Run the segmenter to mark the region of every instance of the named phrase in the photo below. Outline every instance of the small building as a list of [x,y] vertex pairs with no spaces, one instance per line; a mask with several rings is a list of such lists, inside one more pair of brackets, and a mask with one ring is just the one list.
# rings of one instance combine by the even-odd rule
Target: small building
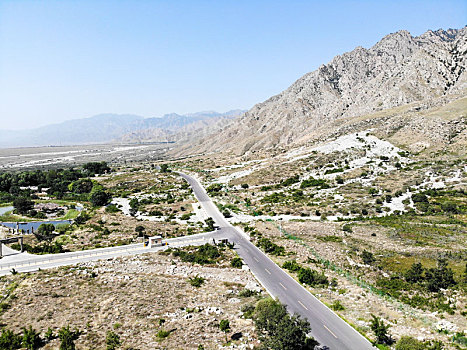
[[149,248],[150,248],[158,246],[162,246],[162,236],[151,236],[153,237],[149,237],[149,241],[148,244]]

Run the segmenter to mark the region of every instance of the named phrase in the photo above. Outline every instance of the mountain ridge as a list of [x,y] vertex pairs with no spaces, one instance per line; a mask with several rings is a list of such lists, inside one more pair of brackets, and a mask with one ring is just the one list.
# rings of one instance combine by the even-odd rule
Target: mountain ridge
[[371,48],[357,47],[353,50],[334,57],[329,63],[321,65],[317,70],[307,73],[298,79],[289,87],[280,93],[254,106],[241,117],[224,129],[220,134],[191,146],[195,153],[214,152],[226,150],[239,154],[289,147],[298,143],[306,142],[313,131],[343,118],[353,118],[412,103],[418,103],[420,109],[427,109],[453,100],[464,95],[467,88],[466,62],[467,50],[467,28],[429,31],[415,38],[407,31],[403,30],[385,36]]
[[[178,129],[182,130],[185,126],[202,121],[215,121],[219,119],[233,118],[241,114],[243,110],[232,110],[224,113],[219,113],[214,111],[200,112],[183,115],[175,113],[166,114],[161,117],[151,117],[147,118],[132,114],[122,114],[104,113],[85,118],[75,119],[31,129],[18,131],[14,130],[0,130],[0,147],[62,145],[119,142],[124,139],[128,142],[134,142],[129,135],[151,129],[159,129],[164,134],[176,134]],[[164,141],[156,138],[148,141]],[[165,139],[165,136],[160,136]]]

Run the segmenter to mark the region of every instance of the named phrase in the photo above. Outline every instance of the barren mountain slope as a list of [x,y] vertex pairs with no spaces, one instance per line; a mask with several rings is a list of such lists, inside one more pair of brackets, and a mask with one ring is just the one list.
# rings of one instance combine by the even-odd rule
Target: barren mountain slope
[[388,35],[370,49],[359,47],[352,51],[336,57],[329,63],[302,77],[286,90],[262,103],[257,104],[241,118],[230,125],[217,135],[197,144],[191,144],[191,152],[205,152],[227,150],[240,154],[252,151],[285,147],[310,140],[310,135],[319,128],[323,131],[337,121],[371,114],[398,106],[413,104],[412,108],[418,111],[442,105],[464,96],[467,86],[466,60],[467,46],[467,27],[458,30],[454,29],[433,31],[429,31],[418,37],[412,37],[406,30]]

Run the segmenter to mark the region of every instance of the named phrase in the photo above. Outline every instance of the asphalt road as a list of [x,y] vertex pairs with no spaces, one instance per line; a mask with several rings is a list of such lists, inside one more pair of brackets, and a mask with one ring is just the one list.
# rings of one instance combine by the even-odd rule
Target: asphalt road
[[2,247],[5,255],[0,261],[0,276],[10,274],[13,268],[18,272],[30,272],[45,269],[91,261],[113,258],[120,256],[124,256],[140,254],[162,250],[168,247],[178,247],[188,245],[201,245],[212,241],[213,236],[218,239],[223,237],[217,232],[211,232],[194,235],[169,239],[165,240],[169,245],[150,248],[143,245],[142,243],[103,248],[94,249],[82,251],[54,254],[37,255],[25,253],[20,253],[4,245]]
[[316,298],[270,259],[249,240],[247,236],[228,223],[211,200],[204,189],[196,179],[184,173],[179,173],[193,188],[194,193],[208,215],[212,217],[220,228],[217,235],[228,238],[235,243],[235,248],[238,254],[244,261],[269,294],[279,299],[288,309],[292,313],[297,313],[308,320],[311,326],[311,335],[321,343],[333,350],[356,350],[375,349],[371,343]]

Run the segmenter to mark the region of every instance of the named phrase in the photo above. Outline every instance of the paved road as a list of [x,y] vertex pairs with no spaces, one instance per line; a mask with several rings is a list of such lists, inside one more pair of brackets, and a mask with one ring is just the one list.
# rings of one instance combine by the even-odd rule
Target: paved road
[[252,272],[272,296],[276,297],[283,303],[287,305],[289,311],[300,314],[309,321],[312,329],[311,333],[321,344],[326,345],[333,350],[356,350],[375,349],[365,338],[323,304],[249,241],[247,236],[228,223],[211,200],[204,189],[196,179],[184,173],[179,173],[193,188],[194,193],[208,215],[212,217],[220,228],[218,234],[228,238],[235,243],[235,247],[239,255],[249,267]]
[[169,239],[165,240],[169,245],[150,248],[143,245],[142,243],[103,248],[81,251],[56,254],[37,255],[19,252],[11,249],[4,245],[2,247],[5,255],[0,261],[0,276],[9,274],[13,268],[19,272],[29,272],[62,266],[103,259],[107,259],[122,256],[141,254],[162,250],[168,247],[178,247],[188,245],[201,245],[210,242],[214,236],[217,240],[224,237],[217,232],[211,232],[194,235]]

